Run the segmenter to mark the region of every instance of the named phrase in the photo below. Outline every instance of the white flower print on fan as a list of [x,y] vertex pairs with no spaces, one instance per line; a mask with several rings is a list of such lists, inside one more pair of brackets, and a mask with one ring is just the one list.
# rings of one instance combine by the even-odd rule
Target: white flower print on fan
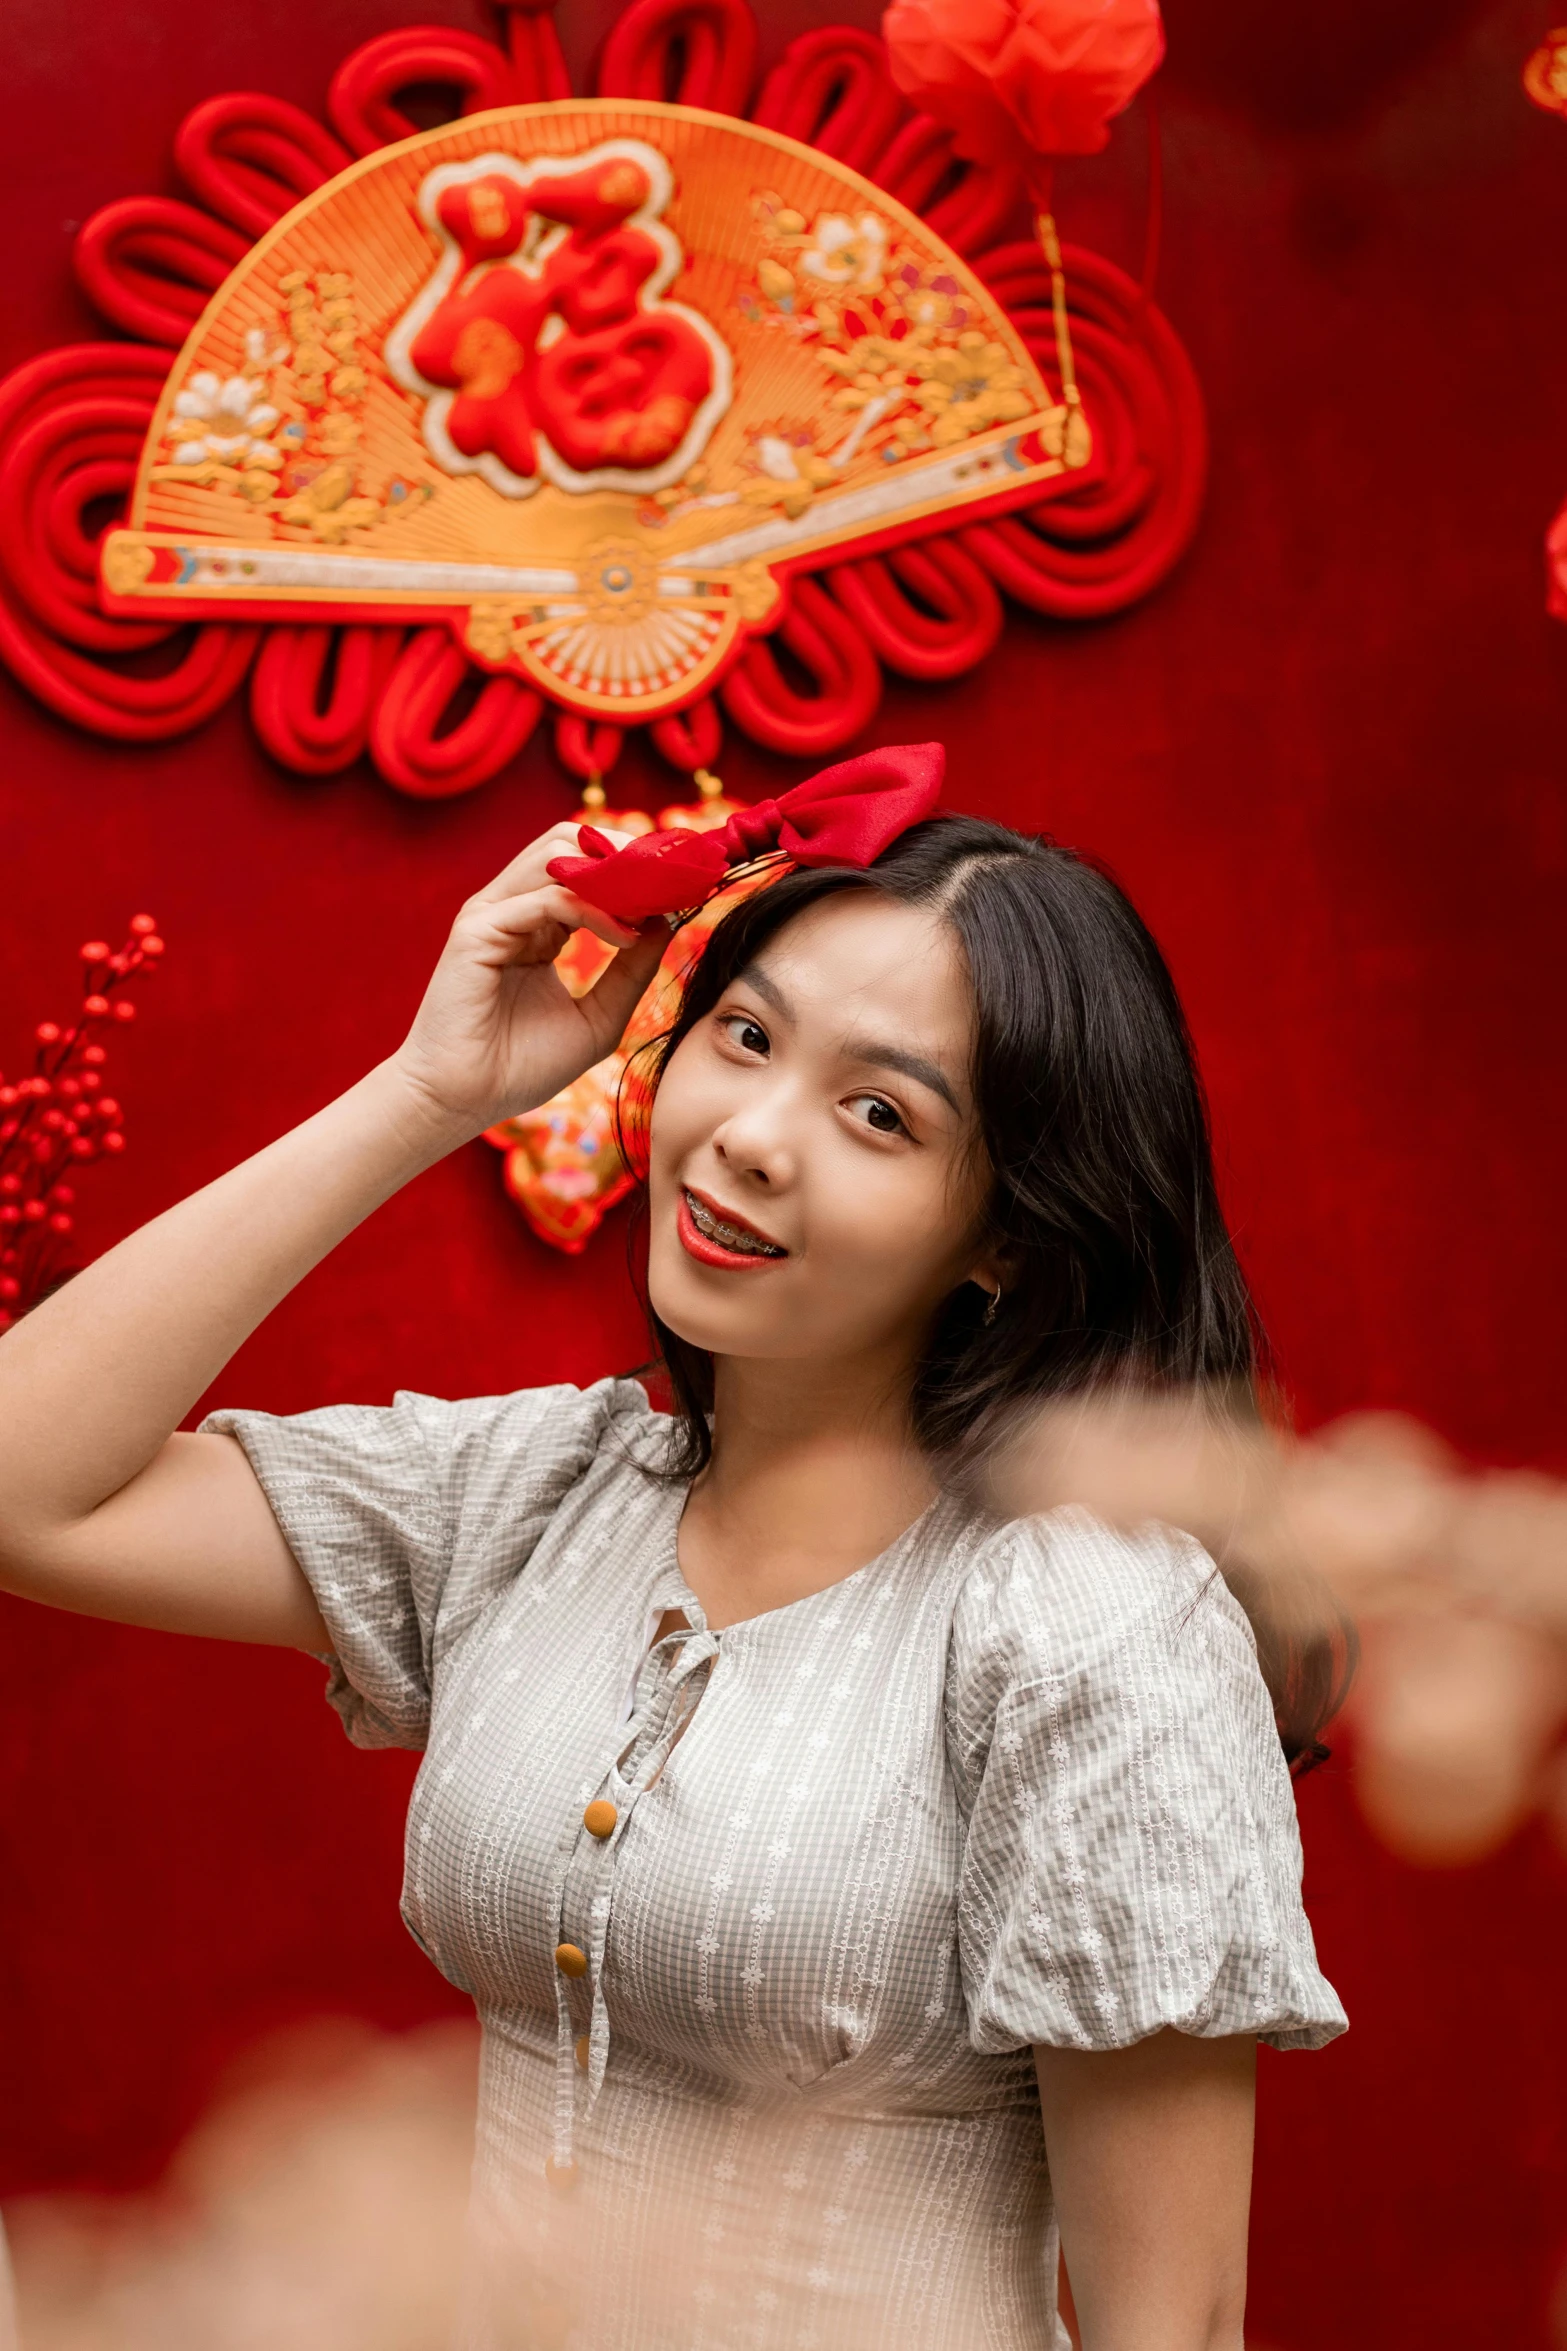
[[206,370],[197,373],[174,400],[174,416],[188,432],[176,445],[174,456],[177,465],[197,465],[213,460],[231,464],[277,468],[282,464],[281,454],[266,436],[279,420],[279,410],[266,399],[264,385],[254,377],[235,375],[224,379]]
[[843,287],[874,288],[882,281],[888,238],[884,222],[868,213],[851,220],[847,215],[826,214],[816,222],[813,245],[801,257],[799,268],[808,277],[822,283]]

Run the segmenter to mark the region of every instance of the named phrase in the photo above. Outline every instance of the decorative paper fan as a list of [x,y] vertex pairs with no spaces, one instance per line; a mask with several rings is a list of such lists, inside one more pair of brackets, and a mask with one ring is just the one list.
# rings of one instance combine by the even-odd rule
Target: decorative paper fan
[[[425,796],[463,791],[504,768],[552,705],[565,764],[596,785],[632,724],[687,774],[714,765],[722,710],[758,743],[806,757],[830,753],[866,726],[886,668],[927,679],[955,676],[984,657],[1003,622],[999,591],[1060,617],[1110,613],[1156,585],[1195,527],[1205,458],[1200,403],[1185,355],[1145,292],[1099,257],[1009,236],[1026,218],[1020,172],[960,160],[950,133],[899,95],[880,40],[836,27],[794,41],[750,110],[757,36],[745,0],[633,0],[604,47],[593,97],[572,98],[548,14],[507,4],[508,46],[421,27],[375,39],[348,59],[331,87],[331,132],[289,104],[250,93],[209,100],[179,126],[175,159],[197,203],[135,196],[106,207],[80,233],[77,272],[94,302],[136,341],[75,346],[24,365],[0,389],[0,655],[60,715],[111,738],[150,740],[196,727],[248,680],[256,729],[285,766],[325,774],[368,752],[389,784]],[[399,93],[431,82],[457,87],[463,115],[423,133],[399,110]],[[188,646],[163,675],[123,660],[194,621]],[[83,519],[110,494],[127,495],[125,519],[94,544]],[[476,669],[485,681],[465,716],[442,723]],[[812,682],[801,692],[773,656],[774,636]]]

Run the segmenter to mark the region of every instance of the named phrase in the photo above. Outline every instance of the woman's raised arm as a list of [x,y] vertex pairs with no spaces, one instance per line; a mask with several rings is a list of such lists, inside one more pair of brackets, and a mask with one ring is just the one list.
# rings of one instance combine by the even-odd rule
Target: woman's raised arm
[[[500,1118],[547,1099],[614,1046],[669,937],[661,922],[641,939],[546,878],[547,860],[576,845],[576,826],[560,825],[534,843],[460,912],[407,1040],[391,1058],[303,1125],[131,1236],[19,1323],[0,1342],[0,1588],[59,1607],[173,1630],[310,1647],[327,1645],[314,1601],[237,1442],[173,1433],[245,1338],[335,1243],[411,1177]],[[589,995],[574,1001],[550,965],[577,926],[621,951]]]

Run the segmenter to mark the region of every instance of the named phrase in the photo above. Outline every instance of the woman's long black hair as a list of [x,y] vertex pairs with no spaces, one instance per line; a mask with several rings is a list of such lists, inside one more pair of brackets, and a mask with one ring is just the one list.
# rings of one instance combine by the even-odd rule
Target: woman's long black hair
[[[938,1464],[973,1463],[1035,1402],[1114,1389],[1199,1392],[1255,1418],[1266,1348],[1220,1205],[1203,1094],[1180,1001],[1155,941],[1117,884],[1075,852],[981,819],[936,817],[906,832],[869,868],[794,869],[742,901],[721,920],[688,981],[677,1021],[657,1049],[659,1067],[770,940],[803,909],[846,891],[874,891],[900,904],[932,908],[951,927],[966,963],[974,996],[974,1142],[992,1176],[981,1249],[1006,1268],[1003,1301],[988,1323],[983,1292],[964,1282],[941,1307],[914,1380],[911,1405],[915,1439]],[[1300,1765],[1321,1757],[1318,1734],[1345,1694],[1353,1639],[1345,1625],[1308,1640],[1273,1628],[1266,1610],[1251,1610],[1287,1756]],[[669,1470],[684,1478],[699,1472],[711,1456],[712,1358],[651,1317],[677,1416]]]

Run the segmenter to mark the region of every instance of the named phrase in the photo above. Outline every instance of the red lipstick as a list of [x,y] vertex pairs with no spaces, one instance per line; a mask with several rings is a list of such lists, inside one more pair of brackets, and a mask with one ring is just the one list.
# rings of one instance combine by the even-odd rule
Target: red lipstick
[[722,1270],[752,1270],[785,1262],[789,1251],[749,1222],[688,1187],[680,1188],[677,1211],[677,1232],[682,1245],[697,1262]]

